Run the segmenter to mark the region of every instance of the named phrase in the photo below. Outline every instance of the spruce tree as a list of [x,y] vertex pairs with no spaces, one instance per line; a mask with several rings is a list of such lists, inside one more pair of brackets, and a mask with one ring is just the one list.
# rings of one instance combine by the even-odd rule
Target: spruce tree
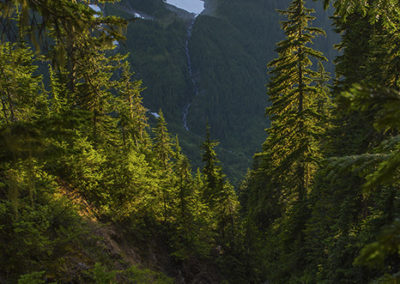
[[41,92],[39,85],[42,77],[33,75],[37,68],[33,63],[33,54],[31,50],[25,47],[19,47],[15,44],[7,43],[0,43],[0,128],[6,125],[8,126],[12,123],[18,121],[29,121],[38,116],[38,107],[46,105],[45,94]]
[[159,174],[160,182],[162,190],[162,194],[163,221],[166,225],[170,220],[171,212],[176,194],[173,186],[174,182],[173,181],[175,177],[172,173],[173,172],[171,160],[174,154],[172,147],[173,146],[170,135],[169,135],[166,122],[163,114],[160,109],[157,124],[153,131],[155,135],[154,140],[154,146],[153,151],[154,159],[154,163],[159,170]]
[[220,143],[211,140],[210,133],[210,128],[211,127],[207,126],[206,133],[206,138],[201,147],[203,151],[202,160],[205,164],[202,171],[204,178],[206,183],[204,193],[204,199],[212,208],[216,201],[222,192],[224,183],[225,175],[223,175],[221,166],[219,164],[219,160],[217,159],[217,155],[214,148]]
[[315,35],[325,34],[322,29],[307,26],[315,18],[310,15],[314,10],[305,7],[305,0],[294,0],[286,11],[279,11],[282,15],[287,16],[288,20],[282,23],[282,28],[286,35],[286,39],[278,43],[277,51],[279,55],[278,58],[269,63],[271,78],[268,87],[268,94],[271,106],[267,108],[266,112],[271,122],[271,126],[267,131],[268,137],[263,146],[264,152],[268,158],[271,168],[270,176],[279,188],[282,198],[287,201],[293,198],[297,200],[304,200],[312,182],[312,175],[315,170],[317,162],[320,158],[320,151],[317,137],[323,133],[323,129],[318,126],[318,122],[322,119],[318,110],[318,102],[322,100],[321,96],[328,96],[315,85],[319,73],[311,69],[312,60],[325,60],[322,53],[309,47]]
[[155,134],[154,143],[154,151],[156,162],[160,165],[162,169],[167,170],[169,169],[169,164],[173,154],[171,138],[168,132],[167,125],[162,111],[160,110],[158,115],[159,115],[156,127],[152,130]]
[[142,104],[141,91],[144,89],[141,87],[142,81],[132,81],[132,74],[130,71],[130,67],[128,62],[124,62],[122,69],[121,79],[118,82],[117,88],[119,92],[119,96],[116,101],[117,105],[116,108],[118,112],[119,120],[119,126],[121,130],[123,145],[126,146],[133,143],[137,148],[143,144],[149,144],[147,130],[148,124],[146,114],[147,110]]
[[[399,204],[395,201],[398,195],[398,185],[396,181],[398,162],[398,137],[394,136],[398,131],[398,95],[394,89],[399,89],[399,65],[398,40],[399,6],[397,1],[382,1],[377,0],[365,1],[354,0],[346,1],[338,0],[333,2],[336,10],[334,20],[337,31],[341,33],[342,40],[338,47],[342,52],[336,59],[336,79],[332,95],[335,105],[333,113],[333,127],[325,138],[329,147],[327,155],[331,156],[319,171],[309,204],[312,214],[306,225],[307,267],[305,274],[319,282],[340,282],[344,280],[356,283],[367,283],[379,275],[388,274],[385,278],[392,280],[390,275],[398,271],[398,255],[389,253],[387,249],[397,242],[391,238],[398,230],[394,221]],[[364,248],[357,259],[360,248],[371,242],[372,244]],[[368,270],[363,264],[371,265]],[[382,224],[385,231],[380,232]]]
[[[115,144],[116,136],[116,120],[112,118],[109,114],[116,111],[115,100],[113,92],[117,84],[113,77],[121,63],[122,58],[119,54],[110,56],[106,53],[112,52],[114,47],[106,45],[94,46],[88,46],[89,42],[83,39],[84,43],[79,49],[78,55],[79,59],[76,63],[76,68],[74,73],[77,81],[74,87],[75,91],[74,96],[75,100],[82,109],[89,111],[92,117],[91,138],[96,144],[106,142]],[[82,37],[91,38],[86,33]],[[115,135],[110,135],[112,133]]]
[[193,250],[200,251],[206,246],[210,239],[203,239],[205,234],[208,238],[209,229],[207,215],[208,208],[205,205],[201,197],[199,188],[195,184],[195,182],[192,176],[189,160],[182,152],[179,142],[178,137],[176,137],[174,147],[175,149],[173,167],[176,176],[175,183],[175,191],[176,197],[174,215],[176,219],[176,231],[173,237],[176,241],[175,247],[178,249],[174,254],[180,257],[185,258],[193,254]]
[[217,233],[217,242],[223,249],[230,250],[234,250],[236,235],[237,222],[236,221],[238,215],[239,205],[236,193],[224,174],[216,153],[214,149],[218,144],[218,142],[212,141],[210,135],[210,127],[207,125],[206,134],[206,138],[202,145],[203,153],[202,159],[205,164],[202,172],[205,182],[203,196],[204,201],[210,208],[215,218]]
[[304,266],[303,249],[305,220],[308,216],[307,202],[308,196],[312,188],[314,175],[322,158],[321,151],[321,137],[324,133],[325,123],[323,116],[326,112],[326,104],[329,100],[325,86],[327,78],[323,69],[312,68],[312,63],[326,60],[322,53],[311,48],[312,40],[318,35],[325,34],[321,29],[308,26],[315,18],[311,15],[314,11],[305,7],[305,0],[293,0],[286,11],[278,11],[288,19],[281,24],[286,38],[277,44],[278,57],[268,64],[271,76],[268,86],[268,94],[271,105],[265,110],[272,125],[267,129],[268,137],[263,145],[263,151],[255,156],[255,166],[247,185],[250,197],[248,203],[249,216],[258,226],[263,231],[268,231],[266,261],[268,277],[273,281],[282,281],[292,275],[301,274]]

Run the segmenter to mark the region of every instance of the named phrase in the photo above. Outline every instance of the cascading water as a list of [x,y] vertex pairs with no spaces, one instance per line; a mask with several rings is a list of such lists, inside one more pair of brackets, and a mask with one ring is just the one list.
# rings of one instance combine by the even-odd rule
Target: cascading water
[[[189,42],[191,38],[192,34],[193,27],[195,23],[196,18],[194,18],[191,22],[188,28],[187,33],[187,38],[185,44],[185,51],[187,59],[188,73],[191,80],[194,96],[198,96],[199,90],[196,81],[194,78],[193,73],[192,63],[189,48]],[[190,131],[188,124],[187,119],[192,103],[191,99],[184,107],[183,112],[183,125],[186,131]]]
[[188,100],[183,109],[182,114],[183,125],[186,131],[190,131],[188,124],[187,118],[191,107],[193,98],[198,95],[199,91],[196,81],[193,74],[192,62],[189,49],[189,42],[191,38],[192,34],[193,27],[196,21],[196,17],[202,13],[205,9],[205,5],[204,0],[163,0],[167,4],[186,11],[190,13],[193,17],[188,27],[187,33],[187,37],[185,43],[185,51],[187,60],[188,72],[192,85],[193,91],[193,95]]

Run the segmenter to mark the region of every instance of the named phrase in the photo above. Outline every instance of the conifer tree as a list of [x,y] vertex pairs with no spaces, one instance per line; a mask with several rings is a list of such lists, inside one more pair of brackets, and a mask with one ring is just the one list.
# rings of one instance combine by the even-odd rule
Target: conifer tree
[[[119,55],[107,56],[106,52],[110,52],[114,47],[105,46],[93,47],[87,47],[86,44],[79,48],[79,59],[76,67],[75,74],[77,82],[74,87],[76,91],[73,95],[76,101],[81,108],[90,112],[92,119],[91,118],[92,127],[91,131],[92,133],[91,138],[97,143],[108,142],[115,143],[116,137],[115,128],[116,120],[108,115],[116,110],[115,99],[113,92],[116,86],[117,82],[113,80],[113,76],[120,65],[123,58]],[[110,135],[112,133],[115,135]]]
[[171,159],[173,154],[172,145],[171,139],[168,132],[167,125],[162,111],[160,110],[158,115],[157,124],[153,131],[155,133],[154,144],[154,151],[155,157],[157,161],[164,170],[167,170],[169,167],[169,163]]
[[178,137],[176,137],[175,142],[174,164],[175,172],[177,175],[177,182],[179,205],[178,204],[179,210],[178,216],[179,214],[184,227],[188,226],[186,220],[189,215],[189,211],[188,207],[190,207],[188,199],[191,195],[191,191],[193,187],[193,182],[190,167],[189,161],[183,154],[180,146]]
[[309,22],[315,18],[310,15],[314,10],[305,7],[304,0],[293,0],[287,11],[279,11],[289,19],[281,24],[287,38],[278,43],[277,51],[280,56],[267,65],[271,68],[270,72],[272,76],[268,85],[268,93],[271,104],[266,111],[271,121],[271,126],[267,131],[268,137],[263,146],[264,151],[272,167],[269,175],[271,179],[279,188],[283,200],[289,201],[292,197],[296,200],[304,200],[312,182],[312,175],[316,167],[316,163],[320,158],[320,151],[317,137],[324,133],[317,123],[322,119],[318,110],[318,102],[322,100],[321,96],[328,96],[315,85],[318,73],[310,68],[312,60],[325,60],[321,52],[314,50],[309,46],[316,35],[325,34],[320,28],[309,27]]
[[149,143],[146,130],[148,126],[146,114],[146,109],[142,104],[141,90],[143,90],[141,86],[142,81],[131,81],[132,77],[132,73],[130,71],[130,67],[128,62],[124,62],[122,69],[121,79],[118,82],[119,98],[116,102],[119,116],[119,125],[121,129],[123,144],[126,145],[130,143],[130,141],[138,148],[139,145]]
[[268,231],[266,259],[266,271],[272,281],[284,281],[288,276],[289,270],[292,275],[301,274],[304,266],[303,253],[304,231],[305,221],[308,216],[307,202],[308,196],[312,188],[314,175],[322,158],[320,138],[324,133],[325,124],[323,116],[326,112],[326,103],[329,99],[325,84],[327,77],[320,64],[320,72],[312,68],[312,63],[326,60],[322,53],[310,47],[315,36],[325,34],[322,30],[309,25],[315,18],[311,15],[314,11],[305,7],[305,0],[293,0],[286,11],[278,11],[288,19],[281,24],[286,38],[277,44],[278,57],[268,64],[271,76],[268,86],[268,94],[271,105],[265,110],[272,124],[267,130],[268,136],[263,145],[263,151],[255,156],[255,168],[252,172],[247,186],[249,191],[248,210],[250,219],[249,224],[254,221],[262,231]]
[[51,100],[51,108],[54,113],[59,113],[65,109],[69,105],[67,99],[69,96],[67,95],[68,91],[66,87],[66,85],[61,82],[59,74],[56,73],[51,65],[49,65],[49,72],[51,92],[52,97]]
[[174,214],[176,219],[177,230],[175,238],[177,239],[176,247],[178,248],[177,254],[184,258],[192,254],[192,250],[200,250],[202,244],[199,242],[203,236],[199,235],[201,230],[207,232],[207,228],[201,228],[207,226],[208,221],[205,212],[207,212],[205,205],[201,198],[200,191],[195,185],[191,172],[189,161],[185,155],[182,152],[177,136],[174,145],[175,150],[174,157],[174,172],[176,176],[175,184],[176,190],[175,194],[176,194],[175,210]]
[[45,106],[46,103],[43,92],[40,92],[39,82],[41,81],[41,77],[32,75],[37,68],[33,63],[33,53],[26,47],[19,47],[15,44],[9,43],[0,44],[0,126],[9,125],[13,122],[20,121],[29,121],[39,114],[36,107]]
[[[329,144],[329,158],[319,172],[309,205],[313,212],[307,223],[306,235],[308,251],[306,259],[309,264],[305,274],[319,282],[329,281],[336,282],[345,281],[359,283],[368,282],[379,275],[388,274],[385,279],[392,280],[390,275],[398,271],[398,255],[391,254],[390,258],[385,245],[379,241],[394,234],[396,225],[387,227],[389,235],[379,233],[381,224],[392,224],[398,205],[395,201],[398,194],[398,185],[393,179],[396,174],[398,147],[397,137],[398,129],[393,122],[397,120],[397,113],[398,96],[394,90],[399,88],[399,56],[397,44],[399,37],[395,23],[400,23],[398,1],[382,1],[378,0],[364,1],[354,0],[346,1],[332,1],[336,10],[334,20],[337,31],[341,33],[342,40],[338,47],[342,53],[336,60],[336,81],[332,95],[335,105],[332,128],[325,139]],[[358,248],[370,242],[373,244],[363,249],[360,257],[355,258],[359,252]],[[370,264],[372,269],[367,269],[360,264]],[[374,269],[379,266],[379,273]]]
[[217,155],[214,149],[219,143],[211,140],[210,133],[210,128],[211,127],[207,126],[206,133],[206,138],[201,147],[203,151],[202,160],[205,164],[202,172],[206,183],[205,187],[204,196],[204,200],[212,207],[215,203],[215,202],[220,195],[223,189],[224,181],[225,177],[222,173],[222,169],[217,158]]
[[176,178],[172,174],[172,167],[171,160],[174,154],[172,147],[172,142],[170,136],[168,132],[167,125],[163,114],[160,109],[157,124],[153,131],[155,133],[153,154],[154,162],[157,167],[160,171],[160,182],[162,190],[161,196],[162,196],[163,219],[164,225],[168,222],[171,215],[171,211],[173,207],[175,192],[174,184],[173,179]]
[[202,172],[205,182],[203,196],[205,202],[213,212],[217,226],[217,242],[225,249],[233,249],[236,236],[236,229],[237,225],[236,221],[239,208],[239,203],[235,192],[232,185],[226,180],[226,176],[222,173],[222,169],[214,148],[219,144],[211,140],[210,133],[210,127],[207,125],[206,134],[206,138],[202,145],[203,153],[203,161],[205,165]]

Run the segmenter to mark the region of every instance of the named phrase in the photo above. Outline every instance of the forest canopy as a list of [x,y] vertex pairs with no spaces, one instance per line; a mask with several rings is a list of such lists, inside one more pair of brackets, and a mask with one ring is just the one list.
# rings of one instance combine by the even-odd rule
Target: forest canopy
[[283,283],[394,283],[399,280],[400,266],[400,198],[398,179],[400,160],[399,118],[400,100],[400,5],[397,0],[348,0],[322,1],[321,5],[334,7],[333,25],[341,37],[334,75],[325,71],[326,57],[312,45],[314,40],[325,32],[312,24],[316,12],[303,0],[293,0],[286,10],[280,10],[283,39],[276,44],[276,58],[268,63],[269,80],[265,97],[271,104],[265,109],[269,125],[261,151],[254,155],[253,165],[238,188],[234,188],[225,174],[218,157],[218,142],[213,140],[210,128],[206,128],[203,142],[198,149],[204,165],[194,170],[181,147],[179,138],[172,136],[162,110],[158,112],[156,124],[151,124],[141,96],[145,87],[128,62],[129,54],[121,54],[117,43],[123,40],[128,20],[94,11],[88,4],[113,5],[115,1],[27,0],[2,0],[0,7],[0,283]]

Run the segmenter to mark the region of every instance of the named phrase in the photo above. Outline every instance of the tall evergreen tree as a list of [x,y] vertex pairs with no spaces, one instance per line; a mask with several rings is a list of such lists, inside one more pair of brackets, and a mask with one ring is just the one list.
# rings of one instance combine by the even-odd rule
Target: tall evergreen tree
[[[395,23],[399,23],[399,8],[398,1],[387,0],[383,1],[378,0],[362,1],[354,0],[346,1],[332,1],[335,8],[334,22],[337,30],[342,36],[342,41],[338,46],[342,53],[336,60],[336,80],[332,96],[336,104],[333,119],[333,127],[326,139],[329,145],[329,158],[320,171],[309,205],[313,213],[307,224],[306,235],[308,251],[307,256],[309,264],[306,270],[309,278],[320,282],[327,281],[343,281],[365,283],[383,274],[393,274],[399,270],[397,254],[388,253],[382,240],[396,232],[396,224],[388,228],[389,234],[377,234],[383,224],[391,224],[397,215],[398,205],[396,201],[398,193],[397,184],[392,178],[396,175],[397,137],[392,137],[399,130],[395,124],[397,97],[392,89],[399,89],[398,73],[399,63],[398,43],[399,35]],[[355,260],[360,248],[373,241],[372,246],[367,246],[360,257]],[[370,269],[356,264],[369,263]],[[385,186],[381,184],[386,179]]]
[[162,111],[160,110],[158,115],[157,124],[153,131],[155,133],[154,144],[154,151],[155,157],[157,161],[164,170],[169,170],[169,163],[173,155],[173,152],[171,138],[168,132],[167,125]]
[[271,77],[268,86],[268,94],[271,105],[265,110],[271,122],[271,126],[267,129],[268,137],[263,145],[263,152],[256,155],[255,160],[255,166],[247,185],[249,193],[248,210],[250,216],[262,231],[269,231],[267,242],[267,271],[272,281],[281,281],[300,274],[304,266],[303,251],[304,236],[303,231],[308,214],[307,205],[308,196],[312,188],[314,175],[322,156],[321,151],[321,137],[324,133],[326,122],[323,116],[326,112],[326,102],[330,100],[324,84],[328,78],[321,67],[319,72],[312,68],[312,62],[326,60],[322,53],[310,47],[315,36],[325,34],[321,29],[309,26],[310,22],[316,18],[311,15],[314,11],[305,7],[305,0],[293,0],[286,11],[278,11],[288,19],[281,24],[286,38],[277,44],[278,58],[269,63]]
[[142,104],[141,90],[143,90],[141,86],[142,82],[140,81],[132,81],[132,74],[130,70],[129,62],[125,62],[122,67],[122,74],[117,86],[119,93],[119,97],[116,101],[119,118],[119,125],[121,129],[123,144],[128,145],[132,143],[138,148],[140,144],[149,144],[147,130],[148,124],[146,114],[147,110]]
[[202,198],[201,191],[202,187],[196,184],[192,176],[189,160],[184,155],[180,146],[178,138],[176,138],[175,143],[174,164],[173,168],[176,176],[175,183],[176,190],[175,215],[177,225],[176,229],[175,236],[177,242],[175,246],[178,248],[177,255],[183,258],[192,257],[194,250],[202,255],[206,255],[209,253],[210,245],[213,239],[211,234],[212,224],[209,210]]
[[205,182],[203,196],[204,200],[208,205],[214,214],[217,225],[217,240],[222,247],[226,249],[232,249],[235,244],[237,222],[236,221],[239,208],[239,205],[237,197],[232,185],[228,181],[223,173],[216,153],[214,149],[219,143],[211,140],[210,133],[210,127],[207,125],[206,134],[206,138],[202,145],[203,153],[203,161],[205,165],[202,172],[204,177]]
[[154,163],[160,170],[160,182],[162,185],[162,201],[164,223],[166,224],[171,216],[171,212],[173,205],[174,201],[175,191],[173,179],[174,179],[171,160],[172,160],[174,153],[172,147],[173,146],[170,135],[167,128],[167,124],[165,120],[164,115],[160,109],[157,124],[153,131],[155,135],[154,140],[154,147],[153,151],[154,159]]
[[282,22],[282,27],[287,37],[278,44],[277,50],[279,57],[268,64],[272,76],[268,85],[268,93],[271,104],[266,111],[271,121],[271,126],[267,131],[268,137],[263,146],[263,150],[268,158],[271,167],[270,178],[279,185],[282,198],[288,200],[293,197],[297,200],[304,200],[312,182],[312,175],[316,167],[316,163],[320,157],[320,151],[317,137],[324,133],[317,123],[322,119],[318,110],[318,103],[322,96],[328,96],[315,85],[318,73],[310,68],[313,59],[318,60],[325,60],[321,52],[316,51],[309,47],[315,35],[324,34],[323,30],[307,26],[314,18],[310,14],[314,11],[305,7],[304,0],[294,0],[286,11],[280,11],[281,14],[287,16],[289,20]]
[[45,94],[40,91],[39,83],[41,80],[41,76],[35,76],[32,74],[36,71],[37,66],[33,65],[33,53],[27,47],[19,47],[15,44],[9,43],[0,44],[0,128],[17,121],[29,121],[38,116],[38,108],[46,106]]
[[[277,44],[278,58],[269,63],[271,78],[268,87],[268,93],[271,106],[267,108],[266,112],[270,119],[272,125],[267,129],[268,137],[263,145],[263,151],[255,156],[255,168],[249,183],[250,190],[254,189],[252,200],[256,203],[251,206],[261,211],[265,210],[263,202],[271,198],[275,199],[269,207],[272,211],[265,214],[278,217],[286,212],[293,202],[305,200],[311,188],[314,173],[321,158],[321,152],[319,139],[324,132],[324,114],[329,95],[323,88],[327,78],[322,68],[320,72],[311,69],[312,60],[325,60],[321,52],[316,51],[309,47],[315,35],[325,34],[321,29],[308,26],[314,17],[310,15],[314,10],[305,7],[304,0],[294,0],[286,11],[279,12],[288,18],[282,25],[287,38]],[[275,205],[280,203],[280,208]]]
[[206,133],[206,138],[201,147],[203,151],[202,160],[205,164],[202,172],[204,176],[206,183],[204,194],[204,200],[212,207],[215,203],[215,202],[220,195],[222,191],[224,183],[225,176],[223,175],[221,166],[219,164],[219,160],[217,159],[217,155],[214,148],[218,145],[218,142],[212,141],[210,135],[210,128],[211,127],[207,126]]
[[202,145],[203,154],[202,159],[205,164],[202,173],[204,178],[203,197],[204,202],[208,205],[210,211],[213,217],[216,247],[219,252],[220,268],[228,277],[227,280],[230,284],[244,279],[242,263],[238,258],[241,252],[241,224],[239,218],[239,203],[238,198],[234,189],[223,173],[215,149],[219,142],[212,141],[210,135],[210,128],[207,124],[206,133],[206,138]]

